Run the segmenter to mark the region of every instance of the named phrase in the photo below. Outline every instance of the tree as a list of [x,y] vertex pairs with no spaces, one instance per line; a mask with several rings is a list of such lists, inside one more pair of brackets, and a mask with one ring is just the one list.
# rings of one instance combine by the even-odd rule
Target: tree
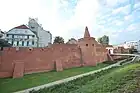
[[105,35],[103,36],[99,38],[98,37],[98,42],[105,45],[109,45],[109,37]]
[[64,39],[62,37],[58,36],[56,36],[53,43],[56,44],[64,44]]
[[98,38],[98,42],[102,44],[102,38]]
[[71,38],[71,40],[70,38],[66,44],[77,44],[77,40],[75,38]]
[[0,39],[0,47],[10,47],[13,46],[6,41],[7,40],[2,39]]

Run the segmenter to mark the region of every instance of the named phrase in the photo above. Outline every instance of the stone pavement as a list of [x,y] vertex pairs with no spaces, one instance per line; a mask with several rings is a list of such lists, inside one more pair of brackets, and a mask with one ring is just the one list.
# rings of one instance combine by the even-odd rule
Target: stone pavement
[[75,79],[85,76],[89,76],[88,75],[96,73],[101,71],[104,70],[108,69],[113,67],[120,66],[120,63],[126,61],[126,59],[121,61],[120,61],[115,64],[113,64],[109,66],[102,68],[98,70],[93,71],[86,73],[78,75],[71,77],[60,80],[56,81],[46,84],[35,87],[27,89],[22,91],[14,92],[15,93],[29,93],[29,91],[33,90],[33,89],[37,91],[38,90],[45,87],[51,87],[51,86],[63,83],[74,80]]

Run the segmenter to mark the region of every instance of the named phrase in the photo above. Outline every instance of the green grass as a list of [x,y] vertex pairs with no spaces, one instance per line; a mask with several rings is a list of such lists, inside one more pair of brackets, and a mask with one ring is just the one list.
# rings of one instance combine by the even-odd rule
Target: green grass
[[133,63],[135,64],[130,64],[116,68],[113,68],[108,70],[102,71],[98,73],[91,75],[87,76],[71,81],[67,83],[65,83],[48,88],[45,88],[38,91],[33,91],[29,93],[140,93],[140,63]]
[[103,63],[99,64],[97,66],[91,67],[82,67],[67,69],[61,72],[52,71],[50,72],[38,73],[34,74],[26,75],[22,78],[12,79],[13,78],[8,78],[0,79],[0,93],[9,93],[17,91],[22,90],[33,87],[38,86],[44,84],[45,84],[58,80],[63,79],[68,77],[73,76],[84,73],[95,70],[102,68],[106,66],[108,66],[108,64],[104,64]]
[[[132,65],[125,66],[125,67],[116,69],[111,71],[111,72],[104,75],[91,81],[87,84],[78,89],[71,92],[69,93],[80,93],[78,92],[83,93],[135,93],[134,91],[136,90],[134,86],[138,86],[136,85],[132,85],[130,86],[131,82],[130,84],[130,82],[134,81],[134,79],[140,79],[140,78],[136,78],[140,76],[136,76],[136,74],[134,73],[136,70],[140,70],[140,64],[130,64]],[[127,87],[127,89],[123,86],[129,86],[129,87]],[[131,91],[133,92],[130,92]]]

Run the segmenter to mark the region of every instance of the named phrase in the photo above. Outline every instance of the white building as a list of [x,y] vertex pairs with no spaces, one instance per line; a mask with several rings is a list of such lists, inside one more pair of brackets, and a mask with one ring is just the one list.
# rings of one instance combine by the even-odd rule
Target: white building
[[138,41],[128,41],[130,42],[125,42],[124,44],[124,48],[130,48],[134,47],[134,49],[138,49]]
[[114,47],[111,45],[105,45],[107,50],[108,50],[110,54],[114,54]]
[[9,43],[13,45],[13,47],[37,47],[37,38],[36,34],[31,31],[26,25],[21,25],[16,27],[15,27],[7,32],[6,33],[6,37],[5,38],[8,42]]
[[37,19],[35,19],[29,18],[28,27],[37,35],[38,39],[38,46],[40,47],[44,47],[48,46],[48,44],[52,42],[52,35],[49,31],[45,31],[39,23],[38,25]]

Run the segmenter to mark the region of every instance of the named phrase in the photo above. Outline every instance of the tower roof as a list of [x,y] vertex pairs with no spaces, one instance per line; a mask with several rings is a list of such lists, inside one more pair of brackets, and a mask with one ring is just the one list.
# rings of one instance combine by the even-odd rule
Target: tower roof
[[88,27],[86,25],[84,36],[84,38],[89,38],[90,36],[88,29]]

